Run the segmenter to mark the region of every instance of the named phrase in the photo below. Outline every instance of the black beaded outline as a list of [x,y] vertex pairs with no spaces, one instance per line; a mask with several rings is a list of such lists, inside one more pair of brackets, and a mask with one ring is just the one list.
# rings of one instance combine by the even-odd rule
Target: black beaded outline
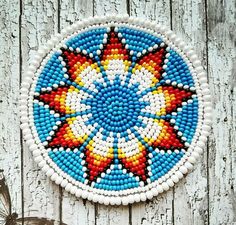
[[[139,64],[143,57],[147,56],[147,55],[156,53],[162,49],[164,49],[164,51],[160,65],[162,69],[160,72],[160,77],[158,82],[160,82],[163,78],[162,74],[166,71],[163,67],[165,64],[165,59],[167,59],[166,55],[168,52],[167,50],[168,46],[163,41],[164,45],[159,44],[157,48],[153,49],[152,51],[148,51],[144,54],[137,58],[134,62],[135,64]],[[63,67],[67,69],[66,75],[67,74],[69,78],[68,78],[71,82],[75,82],[71,77],[69,70],[71,69],[68,63],[69,62],[68,58],[64,54],[65,51],[72,53],[75,55],[80,55],[86,58],[94,63],[98,63],[86,53],[85,55],[82,51],[78,53],[76,50],[72,50],[68,48],[60,48],[62,52],[60,56],[62,57],[66,65]],[[185,146],[186,142],[182,140],[182,136],[178,135],[178,131],[173,127],[174,123],[170,123],[170,119],[165,119],[170,125],[173,129],[174,133],[180,142],[183,146],[182,148],[176,148],[171,146],[170,148],[161,147],[155,147],[151,145],[154,149],[164,150],[165,152],[169,150],[173,151],[178,150],[187,150],[188,147]],[[103,48],[100,55],[100,62],[103,57],[104,50],[106,45],[110,44],[111,31],[116,35],[116,36],[122,45],[122,47],[126,50],[129,57],[128,60],[133,62],[132,57],[128,48],[125,48],[125,44],[122,43],[122,38],[118,37],[118,33],[115,31],[115,27],[111,27],[109,32],[107,33],[108,35],[106,44],[103,44]],[[125,166],[121,159],[119,159],[120,164],[130,173],[134,174],[134,176],[138,176],[144,183],[146,186],[147,182],[147,179],[150,178],[148,174],[147,167],[150,166],[149,161],[150,157],[148,156],[149,152],[147,148],[145,148],[146,152],[145,171],[146,180],[142,180],[141,176],[127,168]],[[88,177],[88,183],[89,185],[99,177],[100,177],[103,172],[110,168],[111,165],[114,161],[114,157],[111,162],[105,167],[103,171],[96,176],[92,182]],[[49,146],[50,142],[54,139],[52,138],[56,136],[57,132],[54,132],[54,134],[50,136],[51,139],[46,146],[52,148],[58,148],[62,146]],[[86,174],[89,176],[91,175],[87,166],[86,157],[85,153],[83,159],[84,159],[87,170]],[[161,86],[170,86],[177,89],[186,91],[185,89],[177,87],[165,83]],[[65,119],[58,127],[57,131],[65,124],[68,122]],[[58,113],[62,116],[66,115],[62,113],[49,106],[50,109]],[[56,90],[60,87],[69,87],[72,85],[63,85],[56,88],[51,89]],[[188,98],[184,98],[182,102],[186,101],[193,97],[191,96]],[[67,147],[73,150],[81,146],[77,146],[75,147]],[[46,90],[42,93],[50,93],[51,91]],[[177,104],[176,111],[181,105],[182,104]],[[38,95],[35,99],[41,100]],[[193,91],[190,92],[194,93]]]
[[[151,196],[146,195],[144,189],[142,192],[143,196],[138,195],[136,200],[128,199],[126,195],[112,197],[118,200],[118,202],[114,202],[114,199],[109,199],[110,192],[106,198],[106,200],[102,199],[98,199],[98,196],[105,196],[101,193],[93,194],[90,189],[89,191],[93,195],[89,198],[87,194],[81,197],[87,198],[96,202],[99,201],[99,203],[108,204],[125,204],[132,203],[135,201],[143,201],[147,198],[158,195],[161,191],[156,192]],[[200,120],[203,121],[203,126],[204,127],[200,126],[200,131],[205,131],[205,135],[199,132],[194,136],[195,138],[194,144],[191,143],[191,146],[198,149],[192,151],[201,154],[200,150],[204,147],[201,145],[205,144],[205,140],[199,140],[199,136],[202,137],[206,137],[209,132],[211,122],[211,118],[208,113],[207,117],[203,115]],[[178,162],[178,167],[173,174],[181,179],[183,175],[179,176],[178,175],[187,173],[190,168],[191,163],[194,164],[194,161],[189,159],[189,162],[185,160],[180,164]],[[188,58],[188,60],[195,68],[199,69],[195,78],[198,82],[201,77],[206,78],[205,73],[201,73],[204,69],[199,65],[194,65],[195,59],[193,59],[191,50],[191,54]],[[132,25],[139,25],[141,21],[145,23],[146,21],[138,19],[133,20],[133,19],[126,17],[124,19],[119,16],[113,16],[112,18],[117,22],[131,22]],[[33,145],[29,142],[34,140],[32,139],[26,138],[27,131],[31,127],[31,123],[27,123],[26,121],[22,119],[22,127],[26,141],[27,140],[31,140],[27,143],[33,147]],[[27,87],[26,83],[31,84],[31,82],[26,78],[22,85],[22,90],[23,92],[21,98],[22,103],[27,99],[25,93]],[[201,103],[206,103],[209,111],[209,108],[211,108],[210,94],[208,92],[207,97],[203,99]],[[171,185],[164,181],[160,183],[162,184],[157,184],[157,188],[162,186],[162,189],[167,190]],[[58,172],[56,167],[55,174],[64,181],[66,181],[66,178]],[[159,27],[147,22],[148,29],[156,29]],[[200,80],[200,87],[198,90],[201,95],[202,93],[202,85],[208,82]],[[101,21],[108,23],[107,20],[111,20],[111,17],[106,16],[101,18]],[[166,33],[165,27],[161,34],[170,39],[170,34]],[[55,181],[51,176],[52,168],[47,172],[47,176],[51,177],[52,180]],[[89,24],[96,24],[93,18],[89,18]],[[32,68],[37,70],[36,66],[32,65],[30,71],[30,79],[32,75]],[[79,186],[77,190],[81,189],[88,193],[88,190],[83,188]],[[189,50],[184,50],[183,56],[184,55],[188,54]],[[43,56],[40,55],[43,53],[41,51],[38,55],[42,60]],[[170,181],[177,183],[178,182],[170,178]],[[167,40],[175,44],[175,40],[171,40]],[[42,160],[36,159],[34,160],[38,163]],[[81,196],[81,192],[75,195],[77,196]],[[134,197],[134,194],[131,193],[128,195]],[[76,188],[76,184],[73,183],[72,186]],[[209,87],[204,88],[209,92]],[[84,25],[81,21],[78,25]],[[22,113],[25,113],[26,111],[22,109]],[[62,39],[58,36],[58,40]],[[50,48],[49,44],[46,48]],[[71,190],[71,194],[75,192]],[[67,183],[71,185],[70,181]],[[55,170],[54,166],[52,170]],[[70,189],[68,186],[68,192]],[[150,189],[148,191],[150,194]],[[196,56],[194,52],[194,56]],[[43,161],[46,159],[42,159]]]

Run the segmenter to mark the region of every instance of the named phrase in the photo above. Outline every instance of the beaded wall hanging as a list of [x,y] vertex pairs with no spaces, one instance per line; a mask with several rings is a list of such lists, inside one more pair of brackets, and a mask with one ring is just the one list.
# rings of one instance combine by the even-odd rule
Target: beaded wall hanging
[[91,18],[74,24],[53,37],[44,47],[40,48],[31,64],[22,84],[20,105],[23,134],[35,160],[45,173],[57,184],[79,197],[105,204],[126,204],[150,199],[173,186],[191,169],[193,164],[202,152],[210,129],[211,117],[211,104],[206,75],[193,50],[185,45],[173,32],[153,22],[149,22],[134,18],[114,16]]

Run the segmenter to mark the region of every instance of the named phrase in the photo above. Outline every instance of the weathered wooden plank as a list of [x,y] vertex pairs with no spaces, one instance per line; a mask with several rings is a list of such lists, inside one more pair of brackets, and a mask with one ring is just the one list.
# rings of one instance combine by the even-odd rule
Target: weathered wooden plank
[[130,15],[133,16],[140,18],[147,18],[158,23],[165,25],[168,27],[172,26],[171,25],[171,10],[170,1],[162,0],[158,1],[152,0],[147,1],[137,0],[131,0],[130,3]]
[[[204,224],[208,224],[206,210],[210,211],[209,224],[234,224],[236,220],[235,215],[235,196],[236,176],[235,171],[236,161],[235,150],[236,136],[235,125],[236,121],[235,110],[235,70],[236,59],[235,42],[235,8],[234,1],[220,1],[214,0],[207,3],[208,15],[208,63],[209,77],[214,104],[213,133],[209,146],[209,209],[206,197],[206,156],[202,156],[202,161],[196,165],[196,170],[176,186],[174,196],[175,201],[172,205],[174,192],[170,191],[156,198],[151,202],[132,205],[132,224]],[[0,16],[1,20],[0,26],[1,30],[0,41],[3,50],[0,59],[0,98],[0,123],[2,129],[0,133],[1,140],[0,169],[4,167],[5,173],[10,189],[13,205],[13,211],[21,214],[20,169],[20,142],[19,121],[17,117],[17,104],[19,80],[19,32],[18,27],[19,5],[18,1],[8,1],[2,0],[0,4],[1,8]],[[39,0],[37,1],[23,1],[22,34],[22,49],[23,71],[27,68],[29,58],[34,54],[38,45],[49,39],[51,34],[57,31],[57,2]],[[24,184],[25,216],[34,216],[47,217],[59,219],[59,204],[58,187],[52,184],[36,166],[28,149],[24,147]],[[94,219],[93,205],[86,202],[84,208],[71,195],[64,193],[62,204],[63,212],[62,217],[71,224],[119,224],[127,224],[131,216],[128,212],[128,207],[108,207],[97,205],[97,215]],[[205,57],[203,26],[204,3],[201,5],[199,0],[179,2],[172,0],[173,29],[186,40],[194,45],[200,57]],[[100,15],[115,12],[124,13],[130,7],[132,15],[147,17],[169,25],[170,21],[169,1],[141,1],[136,0],[130,1],[130,5],[123,0],[118,2],[114,1],[94,1],[94,13]],[[91,3],[84,1],[62,1],[61,6],[62,27],[72,22],[81,16],[85,17],[89,14],[83,9],[89,7],[84,5]]]
[[173,223],[173,191],[172,189],[160,195],[159,195],[152,200],[150,201],[139,203],[132,205],[132,225],[150,225],[154,224],[161,225],[169,225]]
[[108,0],[110,1],[102,0],[94,0],[94,15],[100,15],[117,14],[127,14],[127,1],[125,0]]
[[129,206],[111,206],[97,205],[96,208],[96,221],[95,219],[97,225],[101,224],[109,224],[113,225],[120,224],[124,225],[129,224]]
[[[0,31],[1,29],[0,36],[1,49],[0,60],[0,131],[0,168],[3,172],[10,192],[12,205],[12,211],[17,213],[21,216],[22,201],[21,188],[21,149],[20,132],[18,110],[19,82],[20,82],[19,63],[19,19],[20,13],[19,2],[16,0],[9,1],[5,0],[0,2]],[[0,206],[2,210],[1,203]]]
[[60,6],[60,25],[61,29],[62,29],[75,22],[84,18],[86,18],[92,16],[93,16],[93,1],[91,0],[80,0],[78,1],[74,0],[71,0],[67,1],[61,1]]
[[[138,225],[142,224],[149,225],[154,224],[158,225],[165,224],[172,224],[173,216],[173,189],[163,194],[158,196],[149,202],[132,205],[132,225]],[[171,25],[171,18],[170,1],[156,1],[152,0],[150,1],[132,0],[130,3],[130,15],[138,17],[147,18],[170,27]]]
[[[184,179],[174,188],[174,220],[175,224],[206,224],[208,220],[208,195],[207,184],[208,186],[207,177],[207,149],[205,149],[203,156],[199,157],[199,162],[195,165],[195,169]],[[193,47],[201,60],[206,66],[206,29],[205,10],[205,6],[204,1],[200,0],[189,1],[185,0],[183,1],[172,1],[172,28],[175,33],[185,41],[189,45]]]
[[[24,204],[25,216],[32,216],[52,218],[58,220],[59,220],[59,187],[52,183],[40,169],[33,160],[33,156],[26,146],[24,146],[23,162],[24,166],[23,170],[24,178]],[[57,31],[57,5],[55,1],[33,1],[27,0],[29,1],[23,1],[22,10],[22,25],[21,29],[22,33],[22,61],[23,75],[31,58],[40,45],[45,43],[49,39],[51,35]]]
[[[129,224],[129,207],[127,206],[121,206],[117,207],[113,206],[106,206],[97,204],[96,207],[96,220],[95,220],[97,225],[103,225],[110,224],[108,225],[116,224],[120,224],[124,225]],[[94,14],[97,15],[118,14],[127,14],[127,4],[125,0],[121,0],[117,1],[113,0],[109,1],[104,0],[100,1],[101,0],[95,0],[94,3]]]
[[[93,225],[95,222],[95,209],[94,204],[90,202],[74,196],[65,191],[62,191],[62,221],[68,224],[73,225],[89,225],[89,224]],[[61,1],[60,8],[60,25],[61,29],[65,28],[76,21],[93,15],[93,1],[91,0],[88,1],[84,0],[76,1],[72,0],[70,1]]]
[[210,224],[236,224],[235,189],[236,172],[235,168],[236,156],[236,143],[235,139],[236,135],[236,118],[235,114],[236,108],[236,91],[235,86],[236,82],[235,78],[236,48],[236,36],[235,34],[236,24],[235,20],[236,16],[236,8],[235,1],[223,1],[213,0],[207,2],[208,32],[208,65],[210,85],[212,93],[214,106],[213,113],[213,134],[210,139],[209,162],[209,206],[210,216],[209,220]]

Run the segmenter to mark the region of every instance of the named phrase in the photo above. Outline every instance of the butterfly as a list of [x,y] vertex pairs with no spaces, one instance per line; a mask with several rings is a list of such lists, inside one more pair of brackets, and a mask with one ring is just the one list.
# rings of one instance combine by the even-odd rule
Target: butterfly
[[8,186],[7,185],[6,180],[3,174],[3,170],[0,169],[0,225],[23,225],[21,224],[28,225],[54,225],[58,224],[63,225],[67,225],[64,223],[59,223],[58,221],[52,220],[45,218],[31,217],[19,218],[17,213],[16,212],[12,212],[12,208],[11,199]]

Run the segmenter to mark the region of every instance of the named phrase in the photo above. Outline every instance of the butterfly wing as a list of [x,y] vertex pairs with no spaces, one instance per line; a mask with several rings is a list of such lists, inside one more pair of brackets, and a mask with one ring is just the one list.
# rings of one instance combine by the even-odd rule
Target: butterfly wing
[[24,221],[24,225],[66,225],[65,223],[61,223],[57,221],[44,218],[32,217],[25,217],[24,219],[20,218],[19,217],[16,221],[16,225],[21,225],[22,223],[22,221]]
[[11,214],[11,201],[8,186],[7,186],[5,178],[3,174],[3,170],[0,170],[0,222],[3,223],[2,221],[6,221],[7,216]]
[[[0,170],[0,224],[5,224],[6,221],[8,216],[11,215],[11,200],[9,191],[5,178],[3,174],[3,170]],[[25,225],[65,225],[67,224],[63,223],[57,221],[44,218],[32,217],[27,217],[23,219],[21,218],[16,218],[16,217],[11,221],[12,225],[22,225],[23,221]]]

